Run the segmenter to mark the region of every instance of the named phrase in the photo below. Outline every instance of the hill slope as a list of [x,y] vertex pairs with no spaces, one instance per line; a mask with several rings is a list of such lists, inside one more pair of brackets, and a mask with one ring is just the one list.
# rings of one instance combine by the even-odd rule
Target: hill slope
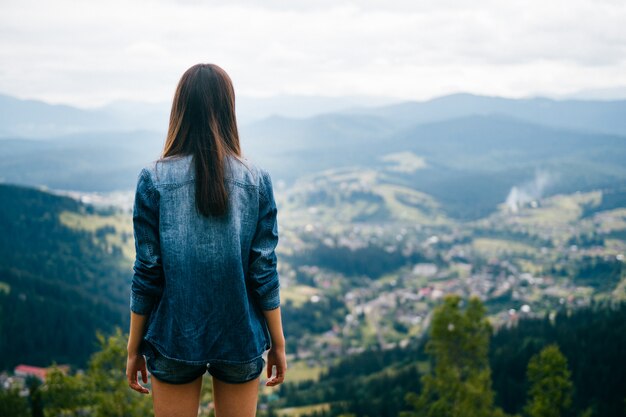
[[115,325],[126,325],[128,311],[128,285],[132,271],[120,247],[107,245],[101,237],[114,231],[105,227],[92,232],[70,228],[63,224],[60,215],[88,216],[92,209],[67,197],[61,197],[34,189],[17,186],[0,184],[0,254],[0,369],[6,369],[21,363],[46,366],[53,362],[83,365],[96,347],[95,330],[109,331]]
[[[556,342],[567,359],[575,389],[571,415],[579,415],[588,408],[593,409],[593,415],[616,417],[623,415],[626,365],[622,358],[626,343],[626,302],[614,305],[599,304],[574,310],[561,309],[553,318],[523,318],[514,327],[498,329],[491,337],[489,357],[496,404],[509,413],[520,413],[527,398],[528,383],[526,377],[526,369],[530,358],[548,344]],[[411,409],[403,398],[407,391],[418,392],[421,388],[419,377],[429,370],[429,357],[423,352],[427,337],[412,347],[369,351],[344,358],[321,375],[318,381],[307,381],[299,384],[287,383],[280,388],[281,406],[289,407],[332,403],[331,410],[320,415],[329,417],[348,414],[394,417],[402,410]]]

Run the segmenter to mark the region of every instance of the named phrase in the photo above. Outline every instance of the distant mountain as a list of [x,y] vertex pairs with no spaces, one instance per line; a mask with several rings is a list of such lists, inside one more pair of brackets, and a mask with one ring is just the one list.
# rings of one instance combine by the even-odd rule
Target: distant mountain
[[[240,134],[244,154],[263,163],[279,177],[288,181],[292,181],[304,173],[312,173],[323,169],[338,168],[356,164],[367,164],[369,160],[366,146],[372,146],[372,150],[379,149],[378,145],[397,130],[394,124],[382,118],[360,115],[327,114],[304,119],[294,119],[276,116],[242,127]],[[347,152],[337,152],[343,149]]]
[[[279,119],[271,119],[258,124],[258,128],[247,131],[246,140],[257,159],[270,169],[276,177],[292,183],[295,179],[324,170],[333,169],[375,170],[385,175],[387,182],[429,194],[439,202],[447,215],[459,218],[478,218],[486,215],[507,198],[513,187],[534,182],[538,174],[544,179],[541,186],[534,192],[542,195],[610,187],[626,181],[626,137],[595,133],[586,133],[534,124],[505,115],[477,115],[415,125],[396,130],[383,118],[366,118],[355,114],[342,116],[328,115],[299,121]],[[403,158],[421,162],[417,169],[402,168]]]
[[169,108],[160,104],[138,103],[124,101],[116,102],[100,108],[86,109],[60,104],[51,104],[37,100],[23,100],[0,93],[0,138],[24,138],[52,140],[63,136],[82,133],[121,132],[140,130],[148,130],[165,133],[169,116]]
[[[49,139],[70,134],[90,132],[122,132],[138,130],[153,131],[164,137],[167,131],[169,121],[171,102],[152,103],[124,100],[116,101],[99,108],[83,109],[67,105],[51,104],[37,100],[24,100],[0,93],[0,138],[4,137],[42,139]],[[297,118],[306,118],[325,113],[340,111],[357,106],[378,106],[395,102],[391,99],[368,97],[336,97],[280,95],[264,98],[238,96],[236,104],[238,121],[241,126],[274,116]]]
[[[125,326],[128,319],[129,284],[132,271],[128,257],[124,257],[121,245],[108,244],[106,236],[117,231],[106,223],[107,214],[96,215],[91,208],[72,199],[25,187],[0,184],[0,299],[0,369],[9,369],[19,363],[46,366],[52,362],[84,365],[96,346],[95,330],[110,331],[116,325]],[[69,227],[63,219],[88,224],[87,229]],[[132,240],[132,234],[125,238]],[[98,221],[103,225],[92,224]]]
[[348,112],[355,114],[369,115],[383,118],[405,126],[472,115],[502,114],[512,116],[530,122],[550,126],[592,132],[626,135],[626,100],[605,101],[601,100],[558,100],[540,97],[517,99],[483,96],[464,93],[459,93],[440,97],[426,101],[418,102],[408,102],[370,109],[354,109]]
[[591,89],[587,89],[579,91],[573,93],[565,94],[556,98],[561,99],[593,100],[626,100],[626,86],[617,86],[619,87],[614,87]]
[[[237,115],[240,126],[248,131],[262,127],[257,122],[270,118],[306,119],[324,115],[357,114],[383,119],[396,128],[471,115],[503,114],[544,125],[595,132],[626,135],[626,100],[609,100],[607,94],[620,97],[620,89],[612,89],[606,93],[582,92],[573,99],[529,98],[519,99],[483,96],[464,93],[442,96],[425,101],[396,103],[390,98],[360,97],[332,97],[283,95],[261,98],[237,96]],[[55,105],[36,100],[23,100],[0,93],[0,137],[48,138],[82,132],[114,132],[138,130],[154,131],[164,136],[169,122],[170,102],[150,103],[131,101],[116,101],[100,108],[82,109],[65,105]]]
[[389,151],[410,151],[422,157],[429,168],[399,175],[401,179],[414,187],[433,196],[448,209],[448,215],[456,217],[483,217],[500,202],[505,200],[512,187],[536,182],[538,174],[542,178],[540,186],[533,191],[537,197],[563,192],[567,193],[617,185],[626,181],[626,168],[622,161],[626,160],[626,138],[621,136],[584,133],[547,127],[528,123],[508,116],[472,116],[415,126],[396,134],[390,142]]
[[[538,174],[545,179],[537,193],[541,195],[609,187],[626,182],[626,137],[606,134],[584,132],[535,124],[505,115],[475,115],[407,126],[399,128],[387,119],[359,114],[328,114],[306,119],[273,117],[242,128],[241,137],[244,154],[270,170],[274,179],[293,186],[300,179],[326,170],[347,169],[355,171],[377,171],[384,176],[386,182],[430,195],[436,199],[447,216],[458,218],[478,218],[486,215],[506,199],[513,187],[534,181]],[[86,133],[60,137],[52,141],[38,141],[19,139],[0,140],[4,151],[0,156],[0,178],[5,182],[86,191],[133,190],[137,174],[143,164],[158,158],[164,141],[158,134],[147,131],[121,133]]]
[[158,158],[164,143],[164,138],[155,133],[146,131],[112,133],[83,133],[59,137],[48,141],[24,139],[0,139],[3,150],[0,154],[0,182],[82,191],[132,190],[136,184],[137,175],[143,164]]
[[118,100],[93,111],[103,114],[105,118],[109,117],[114,120],[118,126],[117,130],[147,130],[159,133],[163,138],[166,135],[169,122],[171,103],[166,102],[156,103],[149,103],[125,100]]
[[[478,218],[486,215],[507,198],[513,187],[532,182],[539,176],[544,179],[539,194],[604,188],[626,181],[626,117],[626,101],[553,100],[544,98],[514,99],[457,94],[422,102],[412,102],[375,108],[346,110],[303,118],[274,116],[239,126],[244,154],[269,169],[275,179],[291,185],[306,176],[334,169],[375,170],[384,174],[387,182],[429,195],[437,201],[446,216],[457,218]],[[94,110],[83,110],[2,96],[0,107],[9,109],[0,115],[0,132],[18,131],[27,133],[20,136],[5,136],[0,142],[4,150],[0,155],[0,181],[82,191],[130,190],[134,187],[138,170],[146,163],[159,157],[165,138],[164,129],[128,130],[132,125],[149,125],[167,114],[161,104],[119,102]],[[76,133],[59,135],[42,140],[25,140],[24,136],[37,136],[43,132],[76,129]],[[419,169],[407,169],[401,164],[421,163]],[[259,99],[257,111],[262,108],[263,99]]]
[[398,99],[363,96],[344,96],[334,97],[291,95],[279,95],[267,97],[256,97],[238,96],[236,105],[238,121],[242,124],[247,124],[274,116],[290,118],[308,118],[323,114],[334,113],[357,107],[376,107],[398,102]]
[[35,100],[22,100],[6,95],[0,94],[0,137],[14,136],[18,137],[45,138],[88,130],[95,131],[110,129],[115,126],[114,120],[101,113],[77,108],[65,105],[55,105]]

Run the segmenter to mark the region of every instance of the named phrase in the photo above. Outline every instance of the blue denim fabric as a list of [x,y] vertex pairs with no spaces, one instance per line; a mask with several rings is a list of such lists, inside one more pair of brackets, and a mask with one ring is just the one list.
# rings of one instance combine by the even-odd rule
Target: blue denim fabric
[[133,215],[136,256],[131,286],[130,309],[135,313],[148,316],[145,338],[166,358],[193,365],[205,365],[212,362],[231,363],[247,363],[261,356],[270,346],[270,338],[263,312],[280,306],[279,281],[275,251],[278,240],[277,212],[271,179],[267,172],[250,161],[228,157],[226,167],[226,183],[229,194],[229,212],[220,218],[204,218],[195,209],[195,173],[192,155],[166,157],[145,166],[138,176]]
[[265,365],[265,361],[263,357],[259,357],[252,361],[247,363],[238,364],[214,362],[200,365],[192,365],[168,359],[162,355],[148,343],[146,343],[146,366],[151,375],[161,381],[172,384],[185,384],[193,381],[208,371],[210,375],[224,382],[234,384],[245,383],[258,377],[262,372]]

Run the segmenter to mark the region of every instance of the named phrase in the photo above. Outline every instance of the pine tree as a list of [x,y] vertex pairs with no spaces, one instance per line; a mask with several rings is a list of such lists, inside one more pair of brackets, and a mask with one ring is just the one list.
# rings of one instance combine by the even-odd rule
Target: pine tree
[[530,359],[527,370],[527,377],[530,385],[529,392],[529,401],[524,410],[529,417],[562,417],[572,404],[572,397],[573,385],[565,356],[560,351],[558,345],[550,344]]
[[463,302],[459,295],[449,295],[444,298],[443,303],[434,310],[429,340],[426,345],[426,351],[434,361],[434,371],[422,377],[422,391],[419,395],[414,393],[407,394],[406,399],[416,411],[400,413],[402,417],[489,417],[506,415],[502,410],[494,406],[494,393],[491,387],[491,374],[488,358],[488,347],[492,328],[485,316],[486,309],[478,297],[471,298],[464,312],[460,309]]

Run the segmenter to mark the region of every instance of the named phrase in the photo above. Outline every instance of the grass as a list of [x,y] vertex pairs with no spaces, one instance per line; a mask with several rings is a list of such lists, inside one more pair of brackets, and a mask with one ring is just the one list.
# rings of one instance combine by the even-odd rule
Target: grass
[[619,209],[608,210],[597,213],[594,215],[593,220],[597,223],[592,225],[603,231],[607,232],[626,229],[626,208],[617,208]]
[[277,415],[281,417],[297,417],[303,415],[314,413],[314,412],[327,411],[330,409],[330,403],[326,402],[328,403],[324,403],[295,407],[290,407],[281,409],[276,411]]
[[529,245],[509,240],[489,238],[477,238],[473,240],[472,246],[477,251],[488,256],[492,255],[513,254],[527,254],[531,255],[536,253],[537,249]]
[[621,254],[626,254],[626,241],[618,239],[605,239],[604,243],[604,249],[606,254],[616,255]]
[[425,159],[409,151],[402,152],[387,154],[380,158],[383,161],[392,163],[393,164],[386,169],[393,171],[407,173],[412,173],[420,169],[426,168],[428,166],[425,161]]
[[[353,221],[360,222],[368,217],[372,221],[395,221],[416,223],[430,225],[449,225],[454,222],[445,216],[438,203],[429,195],[401,185],[395,185],[388,183],[384,175],[374,170],[331,170],[301,178],[289,196],[284,196],[281,200],[283,219],[290,224],[324,224],[326,228],[338,223],[342,225]],[[356,190],[382,197],[383,201],[357,199],[348,201],[344,194],[349,190]],[[412,168],[421,163],[419,156],[394,155],[390,162],[401,163],[404,170],[409,164]],[[313,205],[306,203],[306,197],[320,189],[326,190],[330,203],[323,202]]]
[[557,245],[567,241],[572,236],[573,224],[576,231],[589,233],[597,229],[592,218],[581,219],[585,207],[600,203],[602,196],[601,190],[585,193],[560,194],[538,200],[538,207],[525,206],[520,208],[518,212],[512,213],[505,203],[500,204],[498,211],[487,217],[474,221],[473,225],[480,229],[517,230],[524,231],[532,236],[536,236],[539,232]]
[[311,366],[307,364],[303,359],[299,361],[295,361],[288,363],[287,378],[289,382],[296,383],[308,380],[312,380],[317,381],[322,373],[327,369],[322,366]]
[[529,273],[535,276],[540,276],[543,272],[543,267],[531,261],[522,258],[518,258],[514,260],[519,266],[521,271]]
[[302,285],[292,285],[290,286],[281,287],[281,298],[286,301],[286,300],[290,300],[295,307],[301,307],[305,302],[309,300],[312,295],[319,294],[320,290],[310,286]]
[[118,214],[107,216],[96,214],[88,215],[67,211],[62,211],[59,215],[59,221],[67,227],[77,230],[83,230],[91,232],[95,232],[99,229],[108,226],[115,228],[115,233],[106,233],[105,240],[107,244],[120,247],[125,258],[131,261],[135,259],[135,252],[133,231],[132,218],[124,214]]
[[626,278],[622,278],[620,282],[612,292],[611,295],[612,295],[612,299],[619,301],[626,301]]
[[591,204],[598,203],[601,199],[601,190],[587,193],[578,193],[563,195],[557,195],[547,198],[541,200],[541,205],[534,209],[529,207],[521,209],[515,218],[517,223],[535,226],[546,227],[552,227],[566,225],[579,219],[583,213],[583,206]]
[[[406,187],[388,184],[379,184],[372,187],[376,194],[382,196],[393,217],[400,221],[410,221],[422,224],[435,225],[443,225],[450,224],[450,220],[445,217],[442,213],[434,199],[426,194]],[[423,207],[432,214],[427,214],[421,209],[404,204],[396,198],[399,194],[404,196],[414,202],[418,207]]]
[[449,269],[451,273],[456,273],[459,279],[464,279],[468,278],[471,274],[471,270],[465,266],[461,267],[459,264],[451,263]]

